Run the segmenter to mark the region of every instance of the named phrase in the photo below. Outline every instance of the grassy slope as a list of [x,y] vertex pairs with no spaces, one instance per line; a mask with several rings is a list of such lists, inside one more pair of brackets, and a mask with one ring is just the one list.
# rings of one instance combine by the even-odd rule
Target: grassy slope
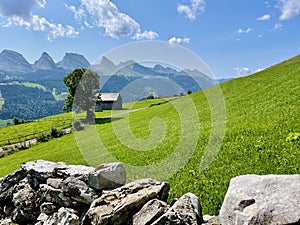
[[[171,184],[170,198],[178,197],[187,192],[192,192],[198,195],[204,209],[204,213],[217,214],[222,202],[231,178],[238,175],[251,173],[262,174],[285,174],[300,173],[300,140],[293,143],[287,142],[286,138],[290,132],[300,132],[300,126],[299,120],[300,114],[300,89],[298,83],[300,79],[300,62],[293,59],[293,62],[288,62],[251,76],[230,81],[221,85],[226,104],[227,116],[227,126],[224,141],[217,157],[207,170],[199,172],[199,166],[201,158],[209,137],[211,122],[209,107],[204,92],[195,93],[191,95],[199,115],[199,125],[200,132],[198,144],[194,153],[188,163],[184,164],[180,170],[168,179]],[[165,104],[134,113],[129,116],[130,125],[133,134],[142,139],[150,136],[149,122],[155,117],[160,117],[165,123],[167,133],[161,144],[151,151],[135,151],[122,144],[116,137],[112,123],[99,120],[96,129],[106,150],[118,160],[128,164],[140,166],[156,163],[167,158],[178,143],[181,129],[179,116],[172,104],[186,105],[189,98],[185,97],[170,104]],[[71,134],[14,154],[0,159],[0,176],[6,175],[13,170],[18,168],[22,162],[41,158],[56,161],[64,161],[77,164],[87,164],[80,152],[76,141],[82,138]],[[95,139],[88,140],[90,128],[85,131],[88,135],[83,140],[97,153],[94,158],[95,162],[101,153]],[[113,126],[122,126],[126,116],[118,116],[114,121]],[[186,107],[183,113],[188,114],[190,110]],[[215,86],[207,91],[214,91]],[[191,123],[190,127],[194,128],[195,124]],[[143,101],[136,104],[144,105]]]

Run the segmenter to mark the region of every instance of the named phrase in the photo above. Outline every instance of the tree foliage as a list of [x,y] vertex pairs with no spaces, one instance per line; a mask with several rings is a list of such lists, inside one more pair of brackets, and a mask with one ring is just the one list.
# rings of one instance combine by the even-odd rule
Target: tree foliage
[[63,113],[62,108],[64,104],[63,101],[56,101],[51,92],[47,90],[45,91],[35,87],[28,87],[21,85],[0,85],[0,90],[5,101],[0,112],[0,119],[4,120],[9,119],[18,118],[22,120],[33,120],[52,115],[56,114]]
[[88,69],[82,68],[80,69],[76,69],[70,73],[64,78],[64,82],[68,89],[68,94],[65,100],[64,110],[69,111],[73,110],[78,111],[82,111],[80,110],[86,111],[86,119],[93,119],[94,113],[93,114],[95,103],[95,94],[99,92],[99,78],[98,74]]

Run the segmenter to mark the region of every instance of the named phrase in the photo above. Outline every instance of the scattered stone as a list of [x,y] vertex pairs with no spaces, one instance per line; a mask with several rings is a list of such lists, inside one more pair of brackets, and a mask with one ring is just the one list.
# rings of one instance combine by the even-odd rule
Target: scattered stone
[[56,167],[54,171],[54,174],[58,177],[65,178],[63,179],[73,176],[71,177],[75,177],[86,182],[88,178],[88,175],[95,170],[95,168],[81,165],[70,165],[66,167]]
[[39,203],[36,192],[33,190],[27,180],[26,178],[19,183],[15,189],[15,194],[14,192],[12,201],[14,205],[15,209],[13,210],[13,214],[12,221],[16,223],[21,224],[28,222],[35,221],[35,220],[39,213],[38,214],[39,207]]
[[219,216],[202,216],[202,209],[198,199],[194,194],[188,193],[178,199],[174,199],[169,207],[165,202],[168,196],[169,187],[168,183],[157,181],[149,178],[135,181],[125,185],[126,173],[122,163],[112,163],[100,166],[96,169],[91,167],[74,165],[68,165],[62,162],[57,163],[41,160],[24,163],[20,169],[5,177],[0,179],[0,225],[115,225],[198,225],[202,224],[209,225],[233,225],[237,224],[250,225],[300,224],[300,175],[268,175],[264,176],[250,175],[242,176],[232,179]]
[[46,215],[50,215],[57,211],[57,208],[53,203],[49,202],[44,202],[40,207],[40,212]]
[[52,187],[56,189],[62,188],[61,187],[61,186],[63,179],[61,178],[48,178],[46,182],[47,185]]
[[179,225],[199,225],[203,223],[202,213],[202,209],[199,202],[198,197],[191,193],[188,193],[184,195],[177,201],[174,204],[169,210],[153,223],[151,224],[154,225],[166,225],[170,224]]
[[0,220],[0,225],[14,225],[14,223],[10,220],[12,219],[6,218],[2,220]]
[[73,203],[72,199],[68,196],[66,196],[64,192],[63,193],[61,189],[56,189],[49,186],[45,184],[41,184],[43,185],[40,185],[40,189],[38,191],[38,195],[40,196],[40,200],[43,202],[51,202],[58,206],[63,207],[69,207],[76,204],[77,203]]
[[44,181],[48,179],[49,178],[53,178],[54,176],[53,174],[56,169],[61,168],[66,168],[69,166],[68,165],[62,162],[53,162],[42,160],[36,160],[38,161],[28,162],[23,164],[22,167],[23,170],[27,171],[28,174],[35,177],[40,180]]
[[57,214],[58,224],[63,224],[78,225],[80,224],[80,220],[78,216],[76,215],[76,211],[72,209],[68,208],[60,208]]
[[300,204],[300,175],[266,175],[262,176],[254,175],[244,175],[231,179],[229,188],[225,197],[220,213],[220,217],[221,223],[225,225],[230,224],[256,225],[257,224],[293,224],[300,223],[300,212],[299,208]]
[[214,216],[204,215],[203,218],[204,223],[201,224],[206,225],[221,225],[221,223],[219,217],[220,216]]
[[69,177],[63,181],[61,187],[62,185],[62,190],[65,194],[66,196],[70,196],[71,199],[80,203],[83,203],[89,205],[99,196],[95,191],[82,181],[74,177]]
[[93,188],[97,190],[114,189],[124,185],[126,182],[126,172],[124,166],[120,163],[108,163],[110,164],[105,164],[100,166],[94,170],[90,173],[88,179],[89,185]]
[[168,206],[166,203],[157,199],[152,199],[154,200],[151,200],[143,206],[143,207],[138,213],[133,216],[132,221],[132,225],[150,225],[157,219],[167,211],[169,207]]
[[16,184],[21,180],[25,178],[27,175],[27,174],[26,170],[22,169],[18,170],[16,170],[16,171],[12,173],[0,180],[0,193],[2,193],[6,191],[10,188]]
[[164,182],[160,182],[150,179],[143,179],[131,183],[103,194],[100,198],[97,199],[92,203],[90,208],[83,219],[82,225],[99,225],[97,224],[106,225],[112,224],[117,225],[124,224],[136,213],[149,201],[156,198],[164,201],[168,198],[169,184]]

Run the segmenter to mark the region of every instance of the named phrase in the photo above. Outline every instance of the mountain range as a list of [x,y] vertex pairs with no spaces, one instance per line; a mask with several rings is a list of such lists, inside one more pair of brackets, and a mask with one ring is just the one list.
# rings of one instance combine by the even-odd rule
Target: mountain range
[[[186,70],[179,70],[158,64],[151,66],[153,67],[146,66],[132,60],[125,61],[115,65],[111,60],[104,56],[99,64],[91,65],[86,58],[82,55],[74,53],[66,53],[61,61],[55,62],[49,54],[45,52],[31,65],[22,54],[11,50],[3,50],[0,54],[0,119],[9,119],[14,117],[18,117],[22,119],[34,119],[62,112],[63,101],[67,93],[67,89],[63,82],[63,78],[70,72],[77,68],[89,68],[99,74],[100,78],[100,87],[102,92],[116,92],[121,93],[124,102],[140,100],[151,94],[157,97],[162,97],[176,95],[190,91],[194,92],[217,84],[220,80],[215,80],[196,70],[184,69]],[[35,97],[39,94],[39,98]],[[47,110],[43,109],[47,106]]]
[[34,62],[34,64],[30,64],[24,57],[23,55],[17,52],[10,50],[3,50],[0,54],[0,70],[3,72],[7,72],[16,74],[20,75],[25,73],[26,74],[34,72],[41,70],[55,71],[60,70],[66,70],[70,71],[80,67],[84,67],[86,68],[90,66],[90,64],[84,56],[74,53],[66,53],[61,61],[55,63],[49,54],[45,52],[43,52],[39,59]]

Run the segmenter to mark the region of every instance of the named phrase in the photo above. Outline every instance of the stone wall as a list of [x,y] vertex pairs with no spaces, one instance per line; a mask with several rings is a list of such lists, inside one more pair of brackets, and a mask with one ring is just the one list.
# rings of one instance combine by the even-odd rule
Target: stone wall
[[243,176],[232,179],[220,213],[220,217],[202,216],[202,209],[198,199],[194,194],[188,193],[175,200],[169,206],[166,202],[170,188],[168,183],[154,180],[149,178],[139,180],[126,184],[126,171],[121,163],[113,163],[102,165],[97,168],[38,160],[38,161],[24,163],[20,169],[5,177],[0,179],[0,225],[17,224],[54,225],[141,225],[196,225],[205,224],[216,225],[225,224],[296,224],[300,222],[300,175],[279,175],[259,176],[253,175]]

